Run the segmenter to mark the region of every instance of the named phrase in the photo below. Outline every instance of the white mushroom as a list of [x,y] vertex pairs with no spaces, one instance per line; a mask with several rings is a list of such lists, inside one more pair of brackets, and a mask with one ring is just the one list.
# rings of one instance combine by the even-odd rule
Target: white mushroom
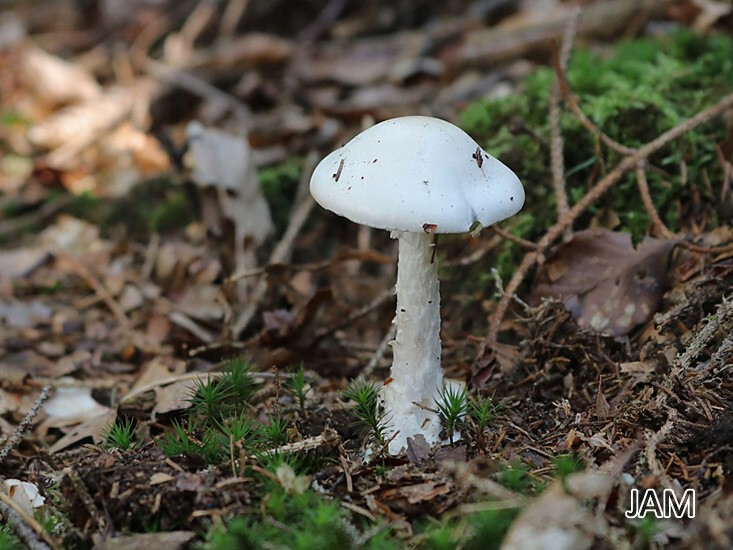
[[477,224],[487,226],[518,213],[524,203],[524,190],[517,176],[503,164],[480,148],[464,131],[445,121],[425,116],[409,116],[388,120],[366,130],[322,160],[313,173],[310,185],[311,194],[321,206],[355,222],[392,231],[391,236],[399,239],[397,286],[396,333],[390,382],[383,387],[382,396],[389,423],[387,437],[399,432],[390,442],[389,452],[396,455],[405,448],[409,438],[421,433],[431,445],[440,441],[440,421],[428,408],[434,409],[434,400],[442,386],[438,265],[434,252],[433,233],[466,233]]

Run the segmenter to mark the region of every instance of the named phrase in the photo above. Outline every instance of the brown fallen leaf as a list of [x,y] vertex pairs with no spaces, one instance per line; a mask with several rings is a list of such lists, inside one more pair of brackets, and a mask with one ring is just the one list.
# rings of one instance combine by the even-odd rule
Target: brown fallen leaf
[[[78,425],[57,441],[49,448],[49,452],[55,453],[81,442],[90,437],[94,443],[99,444],[103,439],[103,435],[109,428],[116,418],[117,414],[114,409],[110,409],[102,413],[87,419],[86,421]],[[51,427],[61,427],[59,422],[44,422],[39,428],[39,432],[44,433],[42,429],[46,430]]]
[[635,327],[649,320],[656,311],[662,294],[669,252],[676,242],[672,240],[659,240],[647,237],[637,248],[633,247],[630,234],[598,229],[592,229],[576,233],[571,241],[560,246],[537,272],[531,301],[538,304],[542,298],[555,298],[561,300],[581,326],[591,327],[601,332],[614,336],[626,335]]
[[418,464],[428,459],[430,454],[431,446],[427,441],[423,434],[417,434],[416,436],[407,438],[407,456],[409,461],[415,464]]
[[404,486],[383,491],[381,495],[383,499],[388,500],[406,499],[409,504],[416,504],[420,502],[429,501],[439,496],[450,493],[452,485],[443,481],[427,481],[427,482]]

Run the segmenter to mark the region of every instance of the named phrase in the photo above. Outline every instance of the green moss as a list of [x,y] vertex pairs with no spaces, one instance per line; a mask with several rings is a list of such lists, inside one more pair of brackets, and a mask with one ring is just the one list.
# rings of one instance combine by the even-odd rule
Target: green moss
[[[733,89],[733,39],[725,36],[703,37],[686,30],[654,39],[640,39],[622,42],[607,56],[579,48],[573,54],[567,76],[584,112],[607,134],[627,146],[636,147],[651,140],[715,102]],[[463,124],[466,130],[516,171],[525,184],[527,199],[523,213],[528,217],[520,222],[525,234],[541,234],[556,220],[551,185],[549,144],[548,98],[554,76],[551,68],[543,68],[532,74],[517,93],[501,100],[477,102],[463,112]],[[723,216],[720,205],[707,195],[706,177],[712,180],[720,173],[715,148],[727,135],[723,121],[715,120],[688,133],[651,157],[647,174],[655,204],[667,224],[675,231],[692,214],[698,215],[697,223],[716,224]],[[561,123],[565,144],[566,181],[571,202],[577,201],[596,180],[619,160],[619,155],[598,144],[573,115],[564,112]],[[584,225],[602,207],[609,208],[619,216],[623,228],[639,240],[647,231],[651,222],[641,206],[633,173],[626,175],[579,223]],[[499,259],[500,271],[503,277],[516,265],[517,251],[511,246],[502,248]],[[691,213],[688,206],[696,194],[709,199],[701,212]],[[687,173],[686,179],[681,176],[683,162]],[[529,232],[526,225],[530,218],[533,222]]]
[[356,529],[347,521],[348,513],[335,502],[327,500],[308,490],[302,494],[290,495],[279,486],[273,488],[266,498],[264,508],[260,508],[260,513],[234,519],[223,528],[213,529],[204,548],[208,550],[224,550],[244,548],[254,549],[277,548],[336,550],[356,549],[355,536]]
[[295,158],[278,165],[261,169],[258,174],[260,185],[270,207],[278,236],[285,230],[293,204],[294,198],[302,171],[302,159]]

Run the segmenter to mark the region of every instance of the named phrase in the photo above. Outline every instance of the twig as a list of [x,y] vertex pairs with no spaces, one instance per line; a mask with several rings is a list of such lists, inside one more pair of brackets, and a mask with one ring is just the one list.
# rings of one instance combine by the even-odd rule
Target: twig
[[100,532],[104,532],[106,525],[105,519],[104,518],[98,509],[88,489],[76,470],[72,466],[64,470],[82,503],[92,519],[96,524]]
[[300,31],[296,36],[296,40],[305,44],[310,44],[319,38],[323,33],[332,28],[333,24],[348,4],[348,0],[329,0],[329,1],[315,20]]
[[322,434],[299,441],[293,443],[289,443],[268,451],[268,453],[275,454],[290,454],[311,451],[325,447],[335,447],[339,445],[341,441],[339,434],[332,428],[326,426]]
[[31,429],[32,423],[44,401],[48,396],[51,386],[47,384],[42,390],[35,402],[22,421],[7,440],[0,451],[0,464],[4,461],[12,450],[20,443],[24,434]]
[[87,284],[95,293],[108,307],[117,319],[122,328],[126,330],[130,329],[130,323],[124,311],[107,288],[74,256],[59,248],[55,248],[52,252],[56,257],[61,258],[69,262],[75,273],[84,280]]
[[317,342],[340,329],[350,325],[359,319],[365,316],[385,303],[391,298],[395,296],[394,288],[390,288],[379,295],[370,302],[355,311],[340,321],[330,326],[318,331],[313,338],[314,343]]
[[648,435],[644,451],[645,456],[647,461],[647,465],[651,472],[666,485],[668,484],[667,478],[664,474],[664,470],[660,464],[656,456],[656,451],[658,447],[664,440],[675,425],[677,418],[677,411],[672,408],[668,408],[668,418],[664,425],[657,431]]
[[363,370],[361,376],[368,378],[377,366],[379,362],[385,354],[390,343],[395,337],[397,328],[395,324],[391,324],[369,362]]
[[727,299],[724,296],[715,313],[709,317],[705,326],[697,332],[683,353],[679,354],[672,363],[673,375],[678,375],[689,368],[694,360],[704,349],[720,330],[726,333],[730,333],[733,329],[733,296]]
[[578,119],[581,124],[608,147],[617,152],[624,155],[630,155],[634,153],[634,149],[627,147],[613,139],[598,128],[582,110],[579,105],[576,97],[570,88],[565,76],[564,68],[560,65],[561,61],[556,52],[553,56],[553,61],[556,77],[555,81],[559,86],[565,101],[571,111]]
[[185,90],[195,95],[215,103],[222,104],[229,108],[238,119],[246,125],[251,119],[251,113],[248,106],[235,97],[219,89],[193,74],[182,69],[172,68],[147,56],[144,63],[144,70],[156,79]]
[[632,169],[639,163],[664,146],[695,127],[712,119],[733,105],[733,93],[725,96],[717,103],[664,133],[623,158],[612,171],[605,176],[577,203],[549,229],[537,244],[537,250],[527,253],[507,285],[505,293],[501,298],[491,318],[489,334],[482,348],[490,347],[496,341],[501,323],[508,307],[511,297],[518,289],[530,269],[540,257],[540,256],[577,218],[583,212],[615,184],[628,171]]
[[490,230],[498,235],[503,239],[513,242],[524,248],[531,250],[537,250],[537,245],[534,243],[512,234],[502,229],[496,225],[490,226]]
[[[286,261],[290,256],[294,242],[315,204],[314,200],[310,195],[306,195],[299,205],[292,212],[288,226],[282,237],[273,250],[267,263],[274,264]],[[235,339],[245,330],[254,317],[267,291],[267,282],[265,276],[260,276],[252,292],[247,305],[236,321],[232,330],[232,335]],[[306,159],[300,183],[300,187],[307,185],[317,161],[317,156],[315,152],[311,152]]]
[[560,82],[560,75],[565,73],[568,63],[577,28],[578,19],[581,12],[581,6],[576,6],[568,20],[563,38],[558,60],[559,69],[554,80],[549,100],[549,116],[551,135],[550,148],[552,179],[558,217],[562,217],[569,209],[565,184],[564,165],[564,143],[561,128],[561,116],[560,101],[562,94]]
[[37,209],[29,213],[5,220],[0,221],[0,234],[4,239],[9,241],[9,238],[23,231],[28,227],[32,225],[39,224],[52,217],[72,203],[76,198],[73,194],[68,194],[52,200],[48,200],[41,206]]
[[652,221],[652,229],[657,231],[665,238],[674,238],[673,234],[667,227],[661,219],[653,203],[650,192],[646,176],[645,165],[644,161],[640,161],[636,166],[636,176],[638,189],[644,206]]
[[[0,511],[15,534],[20,537],[31,550],[59,550],[62,548],[52,540],[40,524],[30,515],[6,495],[0,492]],[[44,542],[39,541],[38,535],[43,539]]]
[[220,28],[220,36],[231,39],[235,35],[236,28],[246,11],[250,0],[229,0],[225,8],[221,17]]
[[694,252],[705,254],[713,254],[724,253],[733,251],[733,243],[727,245],[717,246],[703,246],[681,240],[679,236],[670,231],[661,219],[658,212],[653,203],[644,167],[644,162],[642,161],[636,165],[636,174],[637,184],[643,204],[652,221],[652,225],[665,239],[678,239],[676,245]]

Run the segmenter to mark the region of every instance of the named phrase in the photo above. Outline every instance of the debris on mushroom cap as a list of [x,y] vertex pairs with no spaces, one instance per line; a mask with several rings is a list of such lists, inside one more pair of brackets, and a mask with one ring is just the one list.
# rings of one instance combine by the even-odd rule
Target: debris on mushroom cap
[[524,190],[517,176],[498,160],[481,149],[471,137],[453,124],[436,118],[421,116],[407,116],[384,121],[362,132],[345,145],[327,156],[316,168],[310,182],[311,194],[320,205],[355,222],[383,229],[422,232],[429,226],[437,233],[460,233],[469,231],[474,221],[487,226],[516,214],[524,204]]

